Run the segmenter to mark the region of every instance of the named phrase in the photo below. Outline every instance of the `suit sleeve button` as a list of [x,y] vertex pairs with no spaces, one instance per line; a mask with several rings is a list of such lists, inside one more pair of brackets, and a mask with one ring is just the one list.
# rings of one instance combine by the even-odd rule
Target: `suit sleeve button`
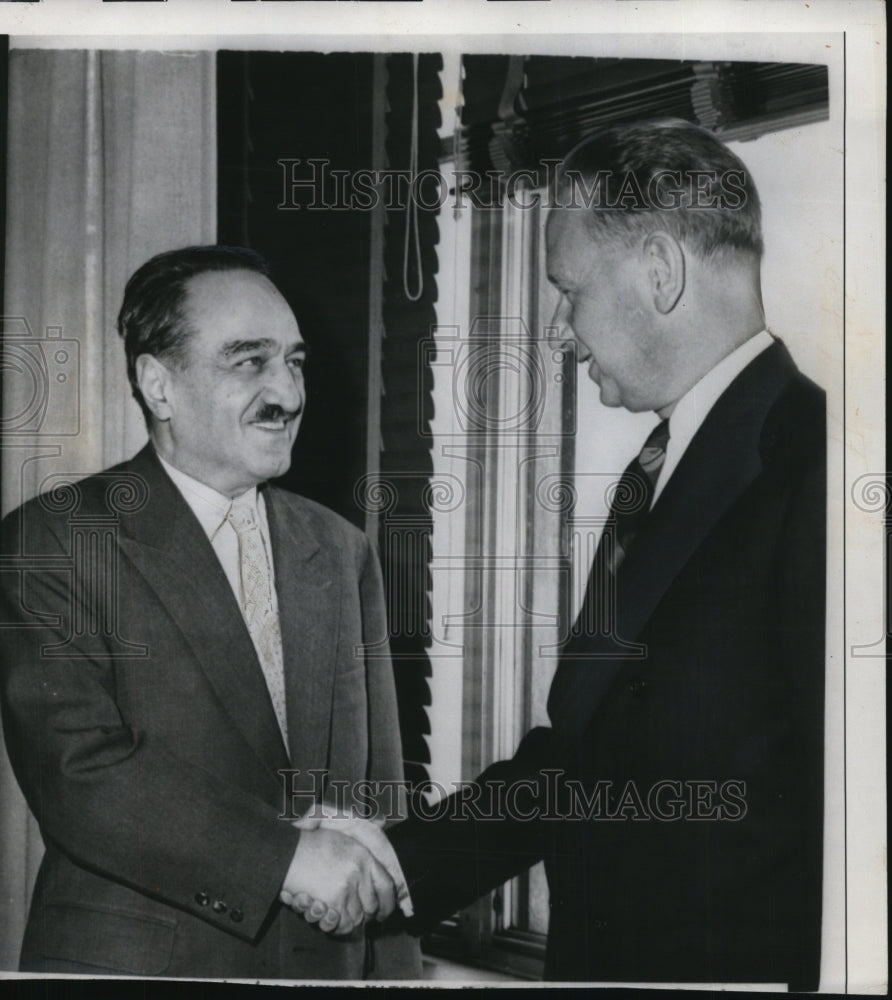
[[244,915],[242,911],[238,908],[234,908],[230,913],[230,919],[234,922],[239,923],[243,921]]
[[634,695],[640,695],[644,690],[645,686],[645,682],[641,677],[636,677],[631,680],[629,684],[629,692]]
[[226,903],[222,900],[218,900],[220,899],[214,901],[212,908],[215,913],[222,914],[226,913],[228,908]]
[[195,896],[195,901],[198,905],[203,906],[207,906],[209,902],[209,897],[207,893],[203,892],[198,892]]

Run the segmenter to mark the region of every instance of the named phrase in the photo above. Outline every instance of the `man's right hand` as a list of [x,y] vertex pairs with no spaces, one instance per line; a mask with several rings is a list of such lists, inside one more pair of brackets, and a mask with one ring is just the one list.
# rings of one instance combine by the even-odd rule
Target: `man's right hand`
[[319,922],[320,929],[340,935],[349,934],[366,920],[374,917],[385,919],[394,910],[396,894],[392,878],[370,852],[353,838],[334,829],[320,828],[303,830],[279,897],[311,923]]

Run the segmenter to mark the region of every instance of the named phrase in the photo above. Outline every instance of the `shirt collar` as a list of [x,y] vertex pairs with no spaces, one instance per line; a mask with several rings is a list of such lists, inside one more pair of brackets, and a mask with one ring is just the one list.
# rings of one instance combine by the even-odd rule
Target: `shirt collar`
[[[232,500],[209,486],[174,467],[156,452],[159,461],[199,521],[208,538],[212,540],[226,519]],[[249,496],[253,506],[257,509],[257,488],[253,487],[242,496]]]
[[763,330],[746,341],[724,358],[695,384],[678,402],[669,419],[670,434],[666,452],[666,458],[655,487],[654,503],[659,496],[707,415],[722,394],[755,357],[774,343],[774,338],[767,330]]
[[754,358],[773,343],[772,335],[764,330],[750,338],[725,357],[693,386],[679,401],[670,417],[670,441],[687,443],[691,440],[708,413],[725,390]]

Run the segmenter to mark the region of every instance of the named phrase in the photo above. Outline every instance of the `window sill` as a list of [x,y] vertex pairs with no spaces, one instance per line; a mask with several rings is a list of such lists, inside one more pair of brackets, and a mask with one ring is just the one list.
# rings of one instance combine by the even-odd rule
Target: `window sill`
[[520,982],[525,981],[525,977],[467,965],[441,957],[424,954],[422,960],[424,981],[434,982],[475,983],[492,982]]

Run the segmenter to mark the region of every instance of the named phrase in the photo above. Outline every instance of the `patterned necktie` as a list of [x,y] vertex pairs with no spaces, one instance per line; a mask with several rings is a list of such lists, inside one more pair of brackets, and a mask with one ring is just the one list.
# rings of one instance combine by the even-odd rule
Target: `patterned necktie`
[[571,637],[578,638],[602,633],[607,634],[615,619],[615,577],[632,544],[637,533],[652,504],[657,480],[665,460],[669,433],[669,422],[666,418],[652,430],[640,452],[624,471],[614,491],[609,514],[591,568],[581,609],[571,631]]
[[[609,682],[610,673],[592,669],[598,661],[636,652],[636,645],[615,634],[618,615],[616,574],[652,504],[657,480],[665,460],[669,431],[668,420],[664,420],[652,431],[638,455],[625,470],[616,487],[607,520],[592,564],[582,605],[566,643],[548,697],[548,712],[556,728],[563,727],[568,719],[576,719],[580,704],[579,698],[584,678],[589,700],[598,698],[598,690]],[[600,639],[611,641],[602,653],[592,654],[591,643]]]
[[278,722],[286,747],[288,743],[283,658],[277,603],[272,581],[272,573],[252,500],[252,493],[248,493],[234,500],[226,517],[238,536],[240,583],[242,611],[263,671]]
[[657,480],[666,458],[666,449],[669,437],[669,420],[665,419],[653,429],[638,455],[625,470],[616,489],[608,518],[607,528],[612,530],[614,543],[610,557],[610,570],[615,575],[625,557],[642,521],[647,515],[652,505]]

